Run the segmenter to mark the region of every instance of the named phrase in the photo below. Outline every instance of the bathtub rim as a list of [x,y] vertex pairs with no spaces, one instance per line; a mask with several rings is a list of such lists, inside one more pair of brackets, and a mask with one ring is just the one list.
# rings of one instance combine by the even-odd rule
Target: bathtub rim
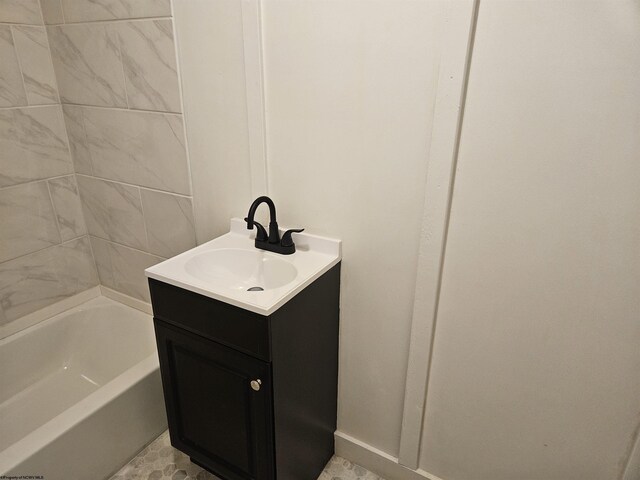
[[[75,426],[118,397],[160,369],[157,351],[149,355],[91,393],[8,447],[0,453],[0,475],[4,475],[24,462],[36,452],[44,448]],[[84,304],[92,302],[92,306],[111,305],[115,304],[122,307],[136,309],[104,296],[97,296],[38,323],[23,329],[8,337],[0,339],[0,346],[14,339],[28,334],[42,325],[64,317],[70,313],[72,309],[80,309]],[[151,316],[147,313],[148,321],[152,321]]]
[[0,453],[0,475],[4,475],[25,461],[36,452],[44,448],[73,427],[89,417],[98,410],[115,399],[159,369],[157,354],[152,354],[97,390],[13,444]]

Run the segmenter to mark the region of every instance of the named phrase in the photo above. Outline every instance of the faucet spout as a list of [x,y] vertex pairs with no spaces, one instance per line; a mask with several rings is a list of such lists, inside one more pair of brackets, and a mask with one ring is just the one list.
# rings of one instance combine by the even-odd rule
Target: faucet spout
[[[274,202],[268,196],[259,196],[251,205],[247,216],[244,220],[246,221],[248,230],[252,230],[255,227],[257,231],[255,238],[255,247],[259,249],[265,250],[285,255],[289,255],[296,252],[295,244],[292,238],[292,233],[300,233],[304,229],[291,229],[286,231],[281,240],[276,217],[276,210]],[[258,207],[265,202],[269,208],[270,216],[269,231],[268,236],[264,227],[254,219]]]
[[270,215],[268,243],[275,244],[280,244],[280,239],[279,230],[276,217],[276,210],[274,202],[268,196],[259,196],[251,205],[246,219],[247,225],[247,229],[253,229],[255,221],[254,219],[257,209],[262,203],[266,203],[269,209]]

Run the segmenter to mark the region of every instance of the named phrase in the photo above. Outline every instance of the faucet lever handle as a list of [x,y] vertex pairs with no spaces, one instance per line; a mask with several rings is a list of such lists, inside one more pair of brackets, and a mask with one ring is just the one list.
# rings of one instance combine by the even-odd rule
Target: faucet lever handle
[[304,229],[304,228],[300,229],[292,229],[285,231],[285,232],[282,237],[281,242],[281,246],[288,247],[293,245],[294,243],[292,237],[292,233],[299,233],[305,230]]
[[[268,238],[268,235],[265,228],[258,222],[254,220],[254,224],[257,230],[255,240],[261,242],[266,242]],[[248,223],[248,217],[244,217],[244,221]]]

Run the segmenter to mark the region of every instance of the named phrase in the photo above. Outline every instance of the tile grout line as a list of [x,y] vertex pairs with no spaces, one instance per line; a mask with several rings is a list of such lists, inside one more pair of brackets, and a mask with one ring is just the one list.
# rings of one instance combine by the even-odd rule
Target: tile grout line
[[41,103],[29,105],[15,106],[10,106],[0,107],[0,111],[4,111],[23,109],[29,109],[45,107],[50,107],[58,105],[62,105],[58,102],[56,103]]
[[11,185],[8,185],[0,187],[0,191],[7,189],[15,188],[32,184],[40,182],[45,182],[51,180],[62,178],[75,175],[72,171],[71,173],[67,173],[60,175],[58,175],[31,180]]
[[[63,105],[67,105],[79,107],[100,109],[109,110],[125,111],[140,112],[157,114],[170,115],[177,115],[181,116],[184,114],[181,112],[166,111],[160,110],[144,109],[128,107],[127,108],[123,107],[109,106],[96,105],[84,104],[68,102],[63,102]],[[9,108],[16,108],[14,107],[6,107]]]
[[49,32],[46,24],[43,26],[49,57],[51,63],[51,67],[53,75],[53,79],[55,84],[55,88],[57,103],[62,109],[62,100],[60,95],[60,91],[58,83],[58,80],[54,65],[53,59],[53,55],[51,49],[51,45],[49,39]]
[[[95,173],[93,157],[89,144],[86,126],[85,115],[83,109],[80,112],[80,122],[82,129],[82,133],[83,137],[82,140],[88,156],[89,161],[89,165],[91,172],[92,177]],[[76,175],[78,174],[76,171]],[[75,170],[75,163],[74,168]]]
[[90,237],[94,237],[105,242],[109,243],[128,249],[135,251],[135,252],[157,257],[163,260],[167,260],[167,257],[162,256],[127,245],[113,240],[96,235],[97,234],[88,233],[87,235]]
[[46,250],[51,249],[65,245],[78,240],[85,236],[87,237],[91,236],[87,233],[80,235],[75,237],[68,240],[62,241],[59,243],[46,246],[47,247],[40,248],[31,252],[14,257],[0,262],[0,265],[14,261],[28,256],[43,252]]
[[106,177],[102,177],[97,175],[89,175],[81,173],[76,173],[77,176],[88,177],[108,182],[115,183],[131,187],[136,187],[142,189],[164,194],[176,196],[193,200],[193,196],[191,195],[173,192],[172,191],[164,190],[159,189],[142,185],[130,183],[119,180],[110,179]]
[[[87,238],[89,245],[89,247],[93,264],[96,272],[96,275],[98,279],[98,285],[102,287],[102,280],[101,280],[97,262],[95,254],[93,247],[93,242],[91,241],[91,237],[89,233],[87,231]],[[83,212],[83,217],[84,215],[84,209],[81,208]],[[111,264],[111,261],[109,257],[109,261]],[[106,253],[109,255],[109,252]],[[80,198],[79,194],[78,197]]]
[[[59,119],[62,123],[66,137],[67,148],[66,148],[69,160],[73,171],[72,175],[75,175],[75,165],[73,160],[73,156],[71,150],[71,143],[70,139],[66,120],[62,104],[58,102],[59,110]],[[48,40],[48,34],[47,37]],[[55,72],[54,75],[55,78]],[[59,97],[59,91],[58,94]]]
[[42,1],[40,0],[38,0],[38,4],[40,15],[41,20],[42,22],[42,26],[44,27],[46,25],[44,17],[44,11],[42,5]]
[[[74,171],[74,181],[75,181],[82,215],[85,226],[88,241],[92,259],[98,280],[98,286],[102,286],[102,280],[100,277],[100,273],[93,246],[86,216],[85,203],[80,193],[80,188],[78,182],[78,173],[76,170],[75,160],[72,152],[71,139],[69,132],[69,127],[67,123],[67,116],[64,111],[64,106],[61,102],[61,107],[65,129],[67,133],[68,146],[73,169]],[[80,126],[82,129],[83,143],[87,143],[86,136],[86,131],[84,121],[84,113],[80,112],[81,116],[80,121]],[[93,175],[93,164],[91,154],[87,147],[87,153],[89,157],[89,167]],[[109,252],[108,253],[110,267],[111,265],[111,261]],[[62,0],[59,0],[61,9],[62,9]],[[64,20],[64,11],[62,11],[63,17]]]
[[52,103],[42,103],[27,105],[26,103],[25,105],[0,107],[0,111],[23,110],[39,108],[48,107],[61,106],[61,102],[56,102]]
[[[93,164],[93,155],[91,152],[91,148],[89,148],[89,135],[87,135],[87,124],[84,112],[83,110],[80,110],[80,125],[82,128],[82,145],[86,150],[89,157],[89,168],[91,171],[91,176],[95,175],[96,170]],[[75,163],[73,167],[75,171]],[[62,107],[64,112],[64,105],[63,107]],[[79,174],[76,172],[76,176]]]
[[[66,17],[64,9],[63,1],[62,0],[58,0],[62,17],[63,23],[61,24],[66,24]],[[52,25],[54,25],[53,23]]]
[[137,190],[138,192],[138,196],[140,203],[142,218],[143,225],[145,233],[146,247],[146,248],[149,252],[150,248],[149,237],[147,225],[147,220],[145,215],[141,192],[140,188],[138,186]]
[[67,21],[63,5],[61,2],[60,6],[63,17],[63,22],[45,23],[43,18],[43,24],[35,23],[13,22],[0,22],[0,25],[14,26],[71,26],[82,25],[99,24],[120,23],[132,21],[135,22],[139,22],[159,20],[172,19],[172,15],[128,18],[93,20],[71,21],[72,22]]
[[58,218],[58,214],[57,209],[53,200],[53,196],[52,195],[49,180],[48,178],[46,181],[45,179],[46,186],[48,193],[49,199],[51,203],[53,211],[54,217],[54,218],[60,239],[60,243],[58,244],[62,244],[63,239]]
[[18,106],[0,107],[0,110],[10,110],[53,106],[58,105],[66,105],[79,108],[88,108],[119,111],[127,111],[143,113],[147,113],[165,115],[183,116],[183,112],[177,112],[146,109],[106,106],[75,103],[61,100],[59,102],[44,104],[46,103]]
[[139,22],[170,19],[173,17],[170,15],[161,15],[159,16],[136,17],[126,18],[104,19],[87,20],[75,21],[67,21],[65,17],[65,23],[53,23],[48,25],[55,26],[74,26],[78,25],[101,24],[114,24],[133,21],[134,22]]
[[33,23],[13,22],[0,22],[0,26],[43,26],[43,24]]

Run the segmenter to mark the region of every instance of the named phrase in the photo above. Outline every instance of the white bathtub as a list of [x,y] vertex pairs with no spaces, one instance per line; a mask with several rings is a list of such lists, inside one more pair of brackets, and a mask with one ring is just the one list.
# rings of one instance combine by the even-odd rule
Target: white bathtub
[[152,322],[149,315],[103,297],[98,297],[0,341],[0,475],[43,475],[46,480],[98,480],[108,477],[167,427]]

